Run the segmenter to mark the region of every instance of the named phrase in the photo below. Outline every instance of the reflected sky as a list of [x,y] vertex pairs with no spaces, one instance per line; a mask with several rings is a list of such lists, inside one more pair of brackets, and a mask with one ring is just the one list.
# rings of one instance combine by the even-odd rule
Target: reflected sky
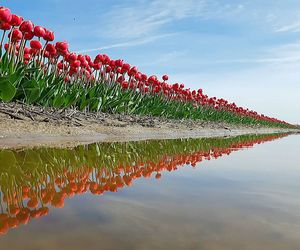
[[[73,149],[44,149],[12,151],[14,159],[7,152],[0,154],[1,194],[2,217],[7,214],[14,219],[17,207],[23,215],[28,212],[30,218],[25,226],[21,223],[0,236],[0,249],[10,250],[27,249],[210,249],[265,249],[299,249],[300,243],[300,183],[299,156],[300,136],[293,135],[269,142],[278,136],[245,136],[221,139],[203,139],[159,141],[128,143],[101,144]],[[74,187],[70,183],[85,183],[82,191],[78,186]],[[47,193],[41,190],[52,190],[50,183],[55,182],[55,191]],[[55,194],[64,192],[62,203]],[[38,205],[32,204],[27,203],[37,197]],[[133,178],[124,179],[124,174]],[[120,182],[115,176],[123,177]],[[13,193],[13,199],[7,192]],[[49,193],[53,196],[47,200]],[[253,148],[247,149],[254,144]]]

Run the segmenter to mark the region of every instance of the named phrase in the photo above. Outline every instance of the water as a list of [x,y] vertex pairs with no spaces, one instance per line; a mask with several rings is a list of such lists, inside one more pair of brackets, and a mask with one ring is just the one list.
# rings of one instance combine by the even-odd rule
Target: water
[[300,249],[300,135],[265,135],[263,136],[243,136],[232,138],[178,140],[97,144],[69,149],[29,149],[13,151],[5,150],[0,152],[0,185],[1,189],[0,234],[0,250],[52,249],[182,249],[237,250]]

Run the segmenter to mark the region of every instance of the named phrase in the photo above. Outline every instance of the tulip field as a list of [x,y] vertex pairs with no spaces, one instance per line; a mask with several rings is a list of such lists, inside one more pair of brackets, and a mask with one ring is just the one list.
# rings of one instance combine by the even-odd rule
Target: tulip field
[[0,7],[0,27],[2,31],[0,49],[0,101],[5,102],[20,101],[30,105],[39,105],[57,108],[71,108],[91,112],[103,112],[123,114],[157,116],[173,119],[196,119],[210,121],[223,121],[237,124],[254,125],[273,127],[292,127],[293,125],[280,120],[263,115],[249,109],[240,107],[221,98],[207,96],[202,89],[194,90],[187,88],[181,83],[170,83],[167,75],[160,77],[154,75],[148,76],[139,71],[137,67],[129,64],[120,59],[115,60],[104,54],[100,54],[93,58],[88,55],[77,54],[71,51],[67,41],[55,41],[54,32],[46,28],[36,25],[20,16],[11,13],[8,8]]

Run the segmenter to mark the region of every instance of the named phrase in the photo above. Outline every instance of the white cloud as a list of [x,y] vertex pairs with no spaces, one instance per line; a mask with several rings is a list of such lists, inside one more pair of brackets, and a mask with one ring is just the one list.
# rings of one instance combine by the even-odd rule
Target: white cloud
[[166,34],[162,35],[152,36],[140,39],[137,39],[121,43],[118,43],[104,46],[96,48],[93,48],[76,51],[76,53],[86,53],[93,52],[115,48],[126,47],[132,47],[147,44],[155,41],[161,39],[172,36],[176,35],[176,33],[169,33],[171,34]]
[[128,5],[116,5],[111,11],[106,14],[105,19],[108,23],[105,25],[106,29],[101,31],[112,37],[126,38],[131,37],[138,37],[157,31],[163,26],[169,23],[191,17],[207,18],[211,18],[213,17],[218,18],[241,11],[245,7],[241,5],[220,4],[216,1],[212,0],[187,0],[183,1],[173,0],[155,0],[153,1],[139,1],[134,4]]
[[294,22],[294,23],[279,27],[274,30],[277,32],[300,32],[300,21],[296,21],[298,22]]

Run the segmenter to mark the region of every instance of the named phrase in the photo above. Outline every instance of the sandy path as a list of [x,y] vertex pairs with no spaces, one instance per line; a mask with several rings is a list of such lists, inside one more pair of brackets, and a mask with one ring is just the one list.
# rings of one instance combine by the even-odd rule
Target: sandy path
[[291,130],[281,129],[273,129],[257,127],[243,127],[221,122],[217,122],[185,120],[173,120],[161,118],[123,115],[111,115],[102,113],[94,114],[92,113],[86,114],[82,112],[71,110],[57,110],[48,108],[34,107],[16,103],[12,103],[8,104],[0,103],[0,148],[14,148],[40,146],[74,146],[80,144],[86,144],[96,142],[121,141],[126,141],[152,139],[164,139],[185,138],[206,137],[229,136],[254,133],[259,134],[265,133],[288,132],[296,132]]
[[209,126],[205,127],[200,126],[190,127],[184,125],[173,127],[166,124],[159,127],[146,127],[139,124],[132,124],[123,126],[113,124],[109,125],[102,123],[89,123],[84,126],[75,126],[71,124],[34,121],[22,121],[13,119],[0,115],[0,148],[19,148],[29,146],[74,146],[80,144],[86,144],[94,142],[123,141],[154,139],[164,139],[185,138],[206,137],[229,136],[253,133],[260,134],[264,133],[289,132],[290,130],[262,128],[246,128],[217,126],[213,127]]

